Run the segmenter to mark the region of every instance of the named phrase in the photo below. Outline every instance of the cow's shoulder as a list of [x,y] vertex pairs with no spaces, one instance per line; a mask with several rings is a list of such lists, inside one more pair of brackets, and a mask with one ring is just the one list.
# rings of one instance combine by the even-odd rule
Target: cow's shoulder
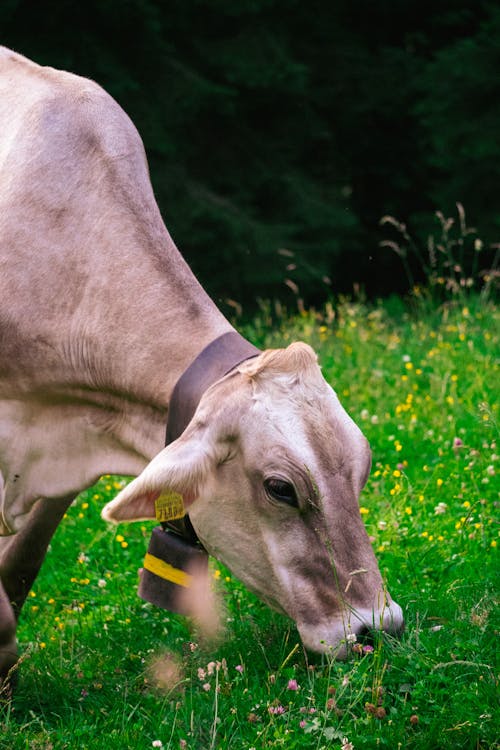
[[130,119],[114,99],[102,87],[92,80],[64,71],[39,65],[1,46],[0,51],[0,90],[2,102],[0,106],[0,120],[9,120],[10,127],[18,132],[21,124],[23,132],[32,140],[51,142],[58,148],[69,147],[74,155],[75,150],[97,150],[110,157],[121,156],[136,149],[142,150],[142,141]]

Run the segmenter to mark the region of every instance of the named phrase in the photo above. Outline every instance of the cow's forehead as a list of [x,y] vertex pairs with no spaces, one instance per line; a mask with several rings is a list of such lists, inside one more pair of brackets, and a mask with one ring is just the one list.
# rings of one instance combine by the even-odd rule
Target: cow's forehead
[[340,403],[333,389],[323,378],[320,370],[317,366],[298,377],[276,372],[262,382],[258,380],[252,383],[251,405],[244,421],[244,440],[251,444],[247,447],[266,462],[274,462],[279,459],[310,469],[315,474],[326,478],[337,472],[344,463],[365,465],[369,454],[367,441]]

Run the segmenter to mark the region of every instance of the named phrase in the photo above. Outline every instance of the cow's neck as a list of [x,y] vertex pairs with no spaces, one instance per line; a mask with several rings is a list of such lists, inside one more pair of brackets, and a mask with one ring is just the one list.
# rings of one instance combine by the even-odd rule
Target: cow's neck
[[201,351],[180,377],[173,390],[169,405],[166,435],[166,445],[180,436],[193,416],[204,392],[213,384],[244,361],[259,354],[260,350],[251,344],[235,331],[230,331],[215,339]]

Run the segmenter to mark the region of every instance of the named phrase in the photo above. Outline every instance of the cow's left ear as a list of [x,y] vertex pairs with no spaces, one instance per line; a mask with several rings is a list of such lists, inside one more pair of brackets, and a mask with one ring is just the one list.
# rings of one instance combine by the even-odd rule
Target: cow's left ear
[[106,505],[102,511],[102,516],[105,520],[113,522],[148,520],[157,518],[156,504],[160,497],[160,505],[164,498],[167,504],[173,492],[178,496],[173,502],[180,502],[179,494],[186,509],[198,496],[200,486],[210,471],[218,462],[217,447],[209,430],[192,425],[180,437],[155,456],[142,473],[118,494],[116,498]]

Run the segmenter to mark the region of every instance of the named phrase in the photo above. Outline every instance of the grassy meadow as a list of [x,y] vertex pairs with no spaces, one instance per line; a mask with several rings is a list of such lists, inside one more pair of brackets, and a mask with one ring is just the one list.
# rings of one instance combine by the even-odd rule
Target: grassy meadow
[[190,750],[259,750],[263,748],[359,750],[376,748],[449,750],[498,747],[496,644],[498,640],[498,391],[499,315],[495,306],[474,295],[443,305],[417,300],[407,305],[397,299],[376,305],[347,301],[294,315],[267,309],[242,331],[259,346],[280,346],[301,338],[316,348],[325,376],[371,443],[374,467],[359,506],[390,592],[405,611],[406,631],[400,641],[379,635],[371,650],[359,645],[348,662],[338,662],[305,653],[292,622],[268,610],[222,567],[212,560],[214,587],[224,595],[226,634],[218,645],[203,644],[185,619],[144,604],[136,595],[137,577],[153,524],[107,526],[100,518],[100,508],[122,486],[123,478],[106,477],[77,499],[54,538],[47,560],[26,605],[18,632],[22,655],[18,690],[13,702],[0,708],[0,747],[11,750],[186,748]]

